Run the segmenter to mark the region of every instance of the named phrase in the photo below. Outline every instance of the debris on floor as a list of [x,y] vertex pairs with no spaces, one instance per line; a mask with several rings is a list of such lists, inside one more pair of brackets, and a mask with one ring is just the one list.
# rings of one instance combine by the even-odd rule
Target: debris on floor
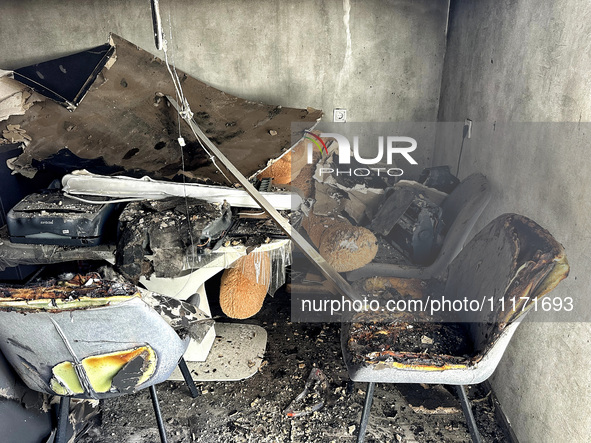
[[203,248],[212,246],[231,225],[232,214],[229,204],[210,203],[198,199],[174,197],[162,200],[150,200],[128,203],[119,218],[119,230],[116,260],[118,268],[130,281],[138,283],[140,276],[148,278],[153,274],[157,277],[174,277],[180,274],[186,267],[187,256],[195,256],[203,253]]
[[[204,362],[192,361],[187,361],[187,365],[194,380],[198,382],[234,381],[238,382],[257,375],[267,363],[265,356],[267,341],[267,332],[263,327],[251,324],[216,322],[215,327],[216,338],[207,358]],[[178,368],[173,371],[169,380],[176,381],[183,381],[183,376]]]
[[448,389],[442,385],[403,384],[398,384],[397,389],[407,402],[412,410],[417,413],[430,414],[461,414],[462,412],[460,403]]
[[313,367],[306,382],[304,389],[289,405],[284,411],[284,412],[287,417],[301,417],[312,413],[319,410],[324,406],[326,393],[328,386],[328,382],[323,372],[319,368]]
[[[191,400],[185,385],[180,382],[168,382],[158,386],[158,394],[171,443],[199,442],[204,443],[233,441],[246,443],[250,441],[286,443],[291,442],[305,443],[355,441],[365,394],[366,384],[350,382],[340,353],[340,324],[310,324],[290,322],[290,297],[282,289],[266,302],[261,311],[247,322],[261,326],[268,332],[268,344],[260,370],[250,378],[237,382],[211,381],[197,382],[202,395]],[[392,442],[416,442],[469,443],[470,439],[462,413],[430,414],[415,412],[398,389],[399,385],[377,384],[366,441],[367,443]],[[146,391],[126,397],[110,399],[103,402],[101,427],[93,427],[88,436],[81,439],[81,443],[117,443],[121,441],[152,441],[158,439],[158,433],[151,409],[150,398]],[[289,418],[283,412],[302,389],[313,367],[321,369],[328,382],[324,407],[306,416]],[[501,443],[509,441],[495,421],[496,404],[493,396],[486,396],[488,389],[481,385],[469,388],[469,397],[480,401],[472,403],[479,429],[486,443]],[[214,316],[222,314],[218,306],[212,306]]]

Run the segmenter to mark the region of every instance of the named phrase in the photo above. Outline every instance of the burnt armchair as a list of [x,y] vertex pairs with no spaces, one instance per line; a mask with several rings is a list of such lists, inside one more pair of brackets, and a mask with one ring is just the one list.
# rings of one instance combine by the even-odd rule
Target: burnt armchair
[[58,417],[56,442],[65,442],[65,425],[69,411],[70,398],[91,399],[103,399],[133,393],[149,387],[161,440],[166,442],[166,435],[158,403],[155,385],[166,380],[178,364],[193,396],[198,394],[182,357],[192,336],[201,332],[202,324],[212,321],[191,305],[140,289],[132,284],[102,280],[96,276],[77,276],[69,281],[51,281],[33,286],[17,287],[0,286],[0,349],[17,373],[28,387],[42,393],[61,396]]
[[[350,377],[353,381],[368,382],[368,386],[358,439],[362,443],[367,426],[375,383],[418,383],[455,385],[474,441],[481,442],[463,386],[482,382],[492,375],[522,318],[532,309],[541,307],[539,299],[547,294],[568,275],[569,267],[563,247],[544,229],[528,218],[514,214],[505,214],[492,221],[468,243],[450,265],[444,278],[427,280],[392,278],[375,278],[366,280],[362,289],[381,298],[383,303],[399,302],[398,307],[414,307],[406,312],[386,313],[365,312],[358,314],[342,327],[342,349]],[[444,315],[441,311],[446,301],[450,303]],[[432,307],[437,307],[437,313],[431,312]]]
[[463,180],[441,203],[443,227],[442,233],[444,237],[441,248],[429,265],[415,265],[406,260],[405,264],[378,263],[372,262],[361,268],[347,273],[347,280],[353,281],[368,277],[379,276],[428,279],[445,273],[447,267],[456,255],[460,252],[466,241],[471,230],[490,200],[491,196],[490,186],[485,176],[479,173],[474,173]]

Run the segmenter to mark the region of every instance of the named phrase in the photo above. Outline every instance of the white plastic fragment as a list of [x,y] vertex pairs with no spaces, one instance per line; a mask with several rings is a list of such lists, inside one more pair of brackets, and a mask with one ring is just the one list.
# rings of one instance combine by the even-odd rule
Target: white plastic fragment
[[[221,186],[216,186],[197,184],[187,184],[154,180],[148,177],[143,177],[139,179],[123,176],[109,177],[90,173],[84,169],[65,175],[62,179],[63,192],[71,195],[98,196],[122,199],[161,199],[173,196],[177,196],[203,199],[209,202],[220,203],[226,201],[233,207],[259,208],[258,204],[245,190]],[[296,193],[276,192],[261,192],[268,202],[278,210],[288,210],[299,207],[302,201]]]

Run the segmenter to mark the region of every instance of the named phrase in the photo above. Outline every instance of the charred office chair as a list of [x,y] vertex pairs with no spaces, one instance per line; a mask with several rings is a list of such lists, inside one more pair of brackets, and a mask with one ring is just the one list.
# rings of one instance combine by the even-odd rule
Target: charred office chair
[[154,385],[167,380],[173,370],[179,365],[193,397],[197,396],[197,390],[182,357],[193,334],[198,334],[202,323],[210,322],[192,305],[142,290],[131,284],[100,280],[96,278],[76,276],[73,280],[29,287],[0,287],[0,349],[26,385],[35,391],[61,396],[58,417],[56,442],[66,442],[65,429],[70,407],[70,398],[91,399],[103,399],[136,392],[149,387],[161,440],[166,443],[166,435]]
[[526,217],[514,214],[505,214],[492,221],[468,243],[450,265],[445,280],[429,280],[386,278],[376,278],[365,280],[363,289],[389,300],[444,300],[462,300],[466,297],[477,312],[460,311],[455,315],[430,317],[422,313],[375,314],[370,312],[358,314],[342,328],[342,349],[350,377],[353,381],[369,383],[357,441],[363,441],[369,418],[375,383],[416,383],[456,385],[457,390],[473,441],[481,442],[463,386],[482,382],[492,375],[523,316],[534,306],[541,307],[539,300],[568,275],[569,267],[563,247],[544,229]]
[[406,265],[401,265],[385,263],[371,263],[359,269],[347,273],[347,280],[354,281],[366,277],[381,276],[411,278],[419,278],[426,279],[436,277],[445,272],[448,266],[461,250],[471,230],[490,200],[491,196],[490,186],[485,176],[479,173],[474,173],[462,181],[441,203],[442,213],[442,218],[444,226],[442,233],[444,237],[442,246],[432,264],[425,266],[414,265],[407,261]]

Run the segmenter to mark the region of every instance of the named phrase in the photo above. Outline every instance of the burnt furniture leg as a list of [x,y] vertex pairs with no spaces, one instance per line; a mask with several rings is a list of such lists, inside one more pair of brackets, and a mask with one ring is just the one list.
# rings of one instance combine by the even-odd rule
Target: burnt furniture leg
[[370,415],[370,411],[373,399],[374,391],[376,382],[369,382],[367,388],[364,406],[362,413],[360,426],[358,434],[357,443],[364,443],[365,435]]
[[480,435],[472,412],[470,403],[468,399],[463,385],[456,385],[455,387],[458,396],[460,400],[463,412],[466,418],[468,429],[472,439],[472,443],[482,443],[482,439]]
[[156,386],[152,385],[149,387],[153,406],[159,431],[160,437],[162,443],[167,443],[167,439],[166,432],[163,421],[160,409],[156,391],[155,387]]
[[57,417],[57,427],[55,443],[67,443],[67,436],[68,418],[70,406],[70,397],[62,396],[60,399],[60,403],[58,408]]
[[193,380],[188,367],[184,358],[185,357],[181,357],[178,365],[181,372],[189,390],[192,398],[196,398],[198,396],[198,392],[195,384]]

